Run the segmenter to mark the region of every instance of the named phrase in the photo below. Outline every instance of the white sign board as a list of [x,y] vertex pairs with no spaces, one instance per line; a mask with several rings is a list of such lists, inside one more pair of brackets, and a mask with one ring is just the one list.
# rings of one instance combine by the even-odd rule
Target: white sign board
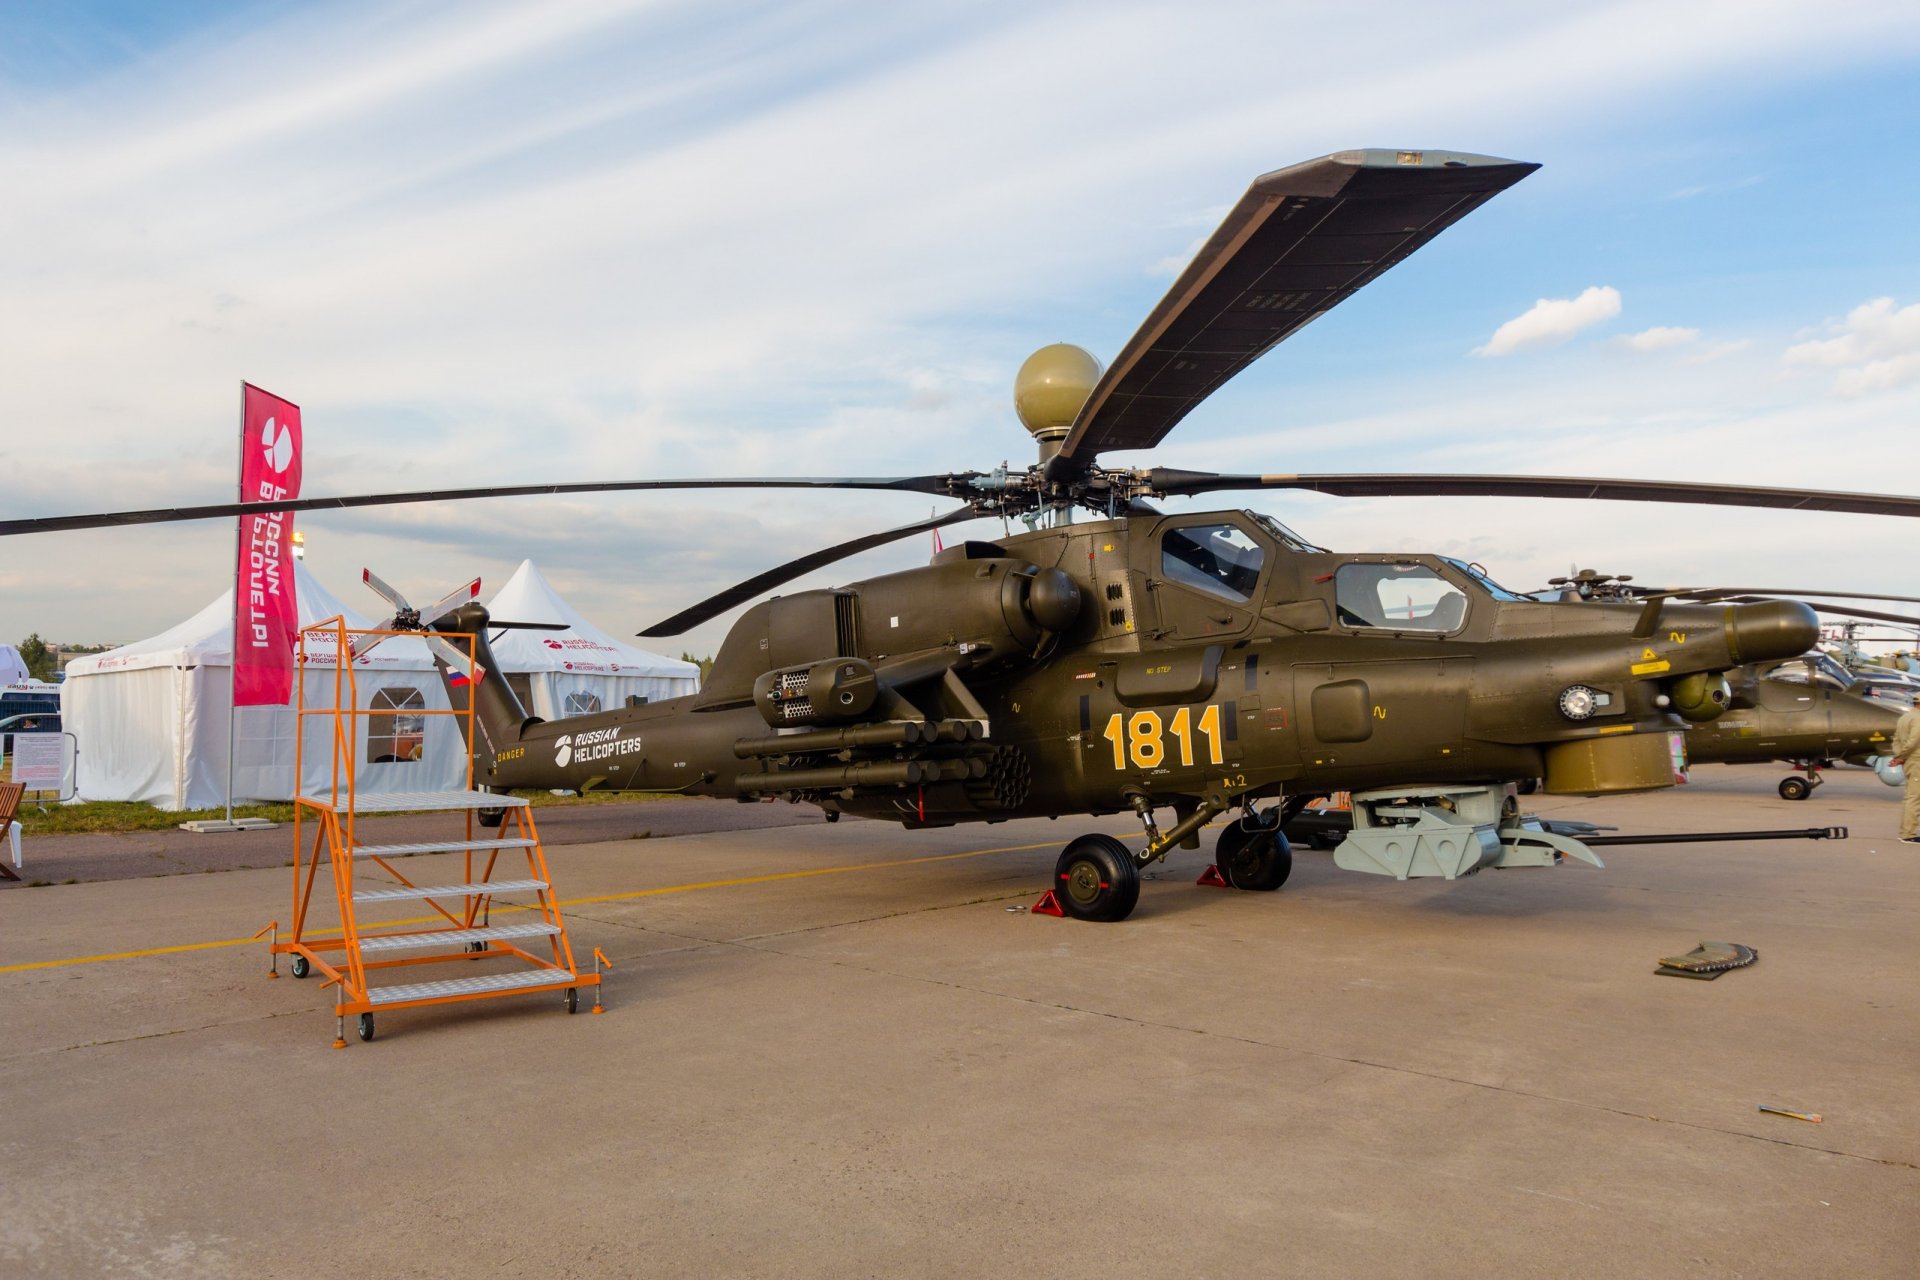
[[48,790],[61,791],[65,772],[65,737],[59,733],[42,733],[28,734],[16,733],[13,739],[14,750],[12,781],[23,784],[31,791]]

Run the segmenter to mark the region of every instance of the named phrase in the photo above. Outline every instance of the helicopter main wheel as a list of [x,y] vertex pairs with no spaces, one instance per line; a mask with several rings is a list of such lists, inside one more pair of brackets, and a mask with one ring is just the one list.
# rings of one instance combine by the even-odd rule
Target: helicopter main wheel
[[1216,849],[1216,864],[1222,875],[1232,887],[1242,890],[1268,892],[1278,890],[1288,878],[1292,864],[1291,847],[1285,836],[1277,827],[1248,827],[1237,821],[1226,828],[1219,837]]
[[1795,775],[1781,779],[1777,791],[1783,799],[1794,801],[1803,801],[1810,795],[1813,785],[1808,779]]
[[1540,779],[1530,778],[1520,780],[1516,785],[1517,794],[1530,795],[1537,793],[1540,787]]
[[505,808],[486,808],[477,811],[477,817],[481,826],[491,828],[499,828],[503,823],[506,812]]
[[1140,884],[1138,868],[1131,854],[1119,840],[1103,834],[1090,834],[1078,838],[1066,846],[1055,866],[1056,897],[1067,914],[1077,919],[1110,923],[1124,919],[1137,905]]

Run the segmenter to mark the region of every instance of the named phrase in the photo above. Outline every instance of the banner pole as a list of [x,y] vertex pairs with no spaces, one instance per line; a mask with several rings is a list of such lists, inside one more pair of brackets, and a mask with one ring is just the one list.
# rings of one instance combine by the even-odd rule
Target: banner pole
[[[248,639],[271,640],[268,651],[285,644],[289,662],[298,639],[297,585],[285,553],[285,513],[279,516],[280,533],[263,541],[259,515],[240,515],[236,524],[230,640],[224,819],[198,819],[179,824],[183,829],[206,832],[267,829],[279,825],[262,818],[234,818],[238,746],[238,697],[243,628]],[[237,489],[241,501],[297,495],[300,469],[295,465],[301,442],[297,420],[298,408],[242,380]],[[263,445],[251,437],[250,410],[256,401],[284,405],[290,416],[277,435],[269,430],[264,455],[248,452]],[[249,705],[279,705],[261,700],[269,692],[285,701],[292,691],[278,689],[281,676],[291,683],[292,667],[268,672],[274,684],[262,689],[255,663],[249,661]],[[249,623],[253,602],[247,591],[256,546],[260,547],[261,602],[258,623]],[[269,427],[276,421],[277,410],[263,419]],[[268,546],[276,553],[270,564],[265,554]],[[277,484],[268,473],[283,473]],[[280,606],[269,617],[268,604]],[[284,606],[293,603],[291,620]],[[289,482],[283,474],[291,469],[294,474]],[[249,659],[257,645],[247,645]]]
[[[244,532],[248,518],[244,513],[236,519],[233,600],[230,640],[228,733],[225,796],[225,821],[230,825],[233,820],[233,785],[236,753],[237,693],[237,673],[239,654],[242,580],[241,567],[245,550]],[[244,492],[246,433],[246,384],[243,379],[240,387],[239,444],[236,454],[236,492],[240,501],[248,500]]]

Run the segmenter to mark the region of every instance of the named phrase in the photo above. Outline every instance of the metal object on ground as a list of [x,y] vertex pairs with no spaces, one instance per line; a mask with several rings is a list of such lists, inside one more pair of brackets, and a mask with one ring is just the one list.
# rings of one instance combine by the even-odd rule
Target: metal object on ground
[[1655,971],[1658,975],[1684,977],[1711,980],[1728,970],[1753,964],[1757,957],[1757,950],[1742,944],[1711,941],[1702,941],[1698,947],[1680,956],[1661,958]]

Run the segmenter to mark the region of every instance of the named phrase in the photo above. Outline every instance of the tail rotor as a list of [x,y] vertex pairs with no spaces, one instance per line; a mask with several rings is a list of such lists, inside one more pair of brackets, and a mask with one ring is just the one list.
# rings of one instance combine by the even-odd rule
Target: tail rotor
[[[379,632],[412,631],[425,632],[424,638],[431,653],[447,670],[450,683],[456,686],[481,683],[487,670],[458,646],[433,632],[433,624],[479,596],[481,585],[479,577],[454,590],[423,611],[415,609],[399,591],[368,569],[363,569],[363,582],[392,606],[392,614],[372,629]],[[376,634],[353,645],[353,658],[362,657],[389,637]]]

